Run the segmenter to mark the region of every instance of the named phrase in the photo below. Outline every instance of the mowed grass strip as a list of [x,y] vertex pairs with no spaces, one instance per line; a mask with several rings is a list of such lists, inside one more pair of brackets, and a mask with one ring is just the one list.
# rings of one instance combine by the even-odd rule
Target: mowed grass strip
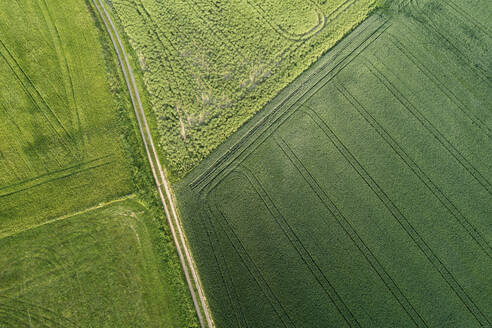
[[84,213],[59,220],[0,240],[0,325],[8,327],[36,326],[91,327],[99,326],[112,327],[188,327],[192,313],[189,304],[182,302],[181,296],[186,287],[182,282],[175,280],[177,271],[168,262],[162,247],[154,243],[162,241],[151,213],[135,199],[126,199]]
[[138,59],[155,117],[163,159],[166,163],[173,179],[180,179],[268,102],[282,89],[365,18],[375,6],[376,0],[303,1],[299,0],[280,1],[276,0],[220,1],[201,0],[169,1],[111,0],[113,12],[129,39]]
[[101,37],[86,3],[78,1],[44,1],[21,0],[10,3],[2,2],[0,9],[0,236],[37,224],[49,219],[127,194],[132,191],[129,165],[125,163],[118,112],[120,108],[112,91],[117,87],[114,78],[109,77],[101,43]]
[[[310,327],[475,327],[490,326],[492,319],[491,297],[492,246],[491,205],[492,144],[490,132],[492,127],[490,52],[492,44],[486,1],[453,1],[427,0],[400,6],[391,6],[359,27],[294,83],[177,186],[184,221],[218,324],[229,327],[253,326],[267,316],[274,326],[304,325]],[[255,290],[257,297],[241,290]],[[247,270],[233,269],[236,265]]]

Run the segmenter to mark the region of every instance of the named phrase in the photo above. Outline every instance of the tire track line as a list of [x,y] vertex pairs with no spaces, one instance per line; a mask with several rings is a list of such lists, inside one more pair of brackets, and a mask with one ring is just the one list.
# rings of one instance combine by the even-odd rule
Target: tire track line
[[[69,133],[58,117],[55,112],[45,100],[32,81],[22,68],[5,44],[0,39],[0,57],[4,58],[5,61],[33,104],[41,113],[52,130],[58,137],[60,142],[66,149],[69,152],[73,155],[76,153],[75,145],[75,139],[73,135]],[[62,131],[61,131],[55,127],[59,127]]]
[[295,324],[282,304],[271,288],[261,271],[247,251],[244,245],[234,230],[231,224],[224,213],[214,204],[213,208],[209,203],[211,213],[214,213],[213,217],[222,218],[223,223],[220,223],[229,241],[238,254],[249,273],[253,278],[264,295],[269,300],[270,304],[282,323],[283,326],[287,328],[296,328]]
[[437,77],[422,63],[418,59],[405,45],[392,35],[392,40],[394,45],[401,53],[404,56],[416,66],[428,79],[432,81],[437,88],[444,94],[447,96],[450,101],[454,103],[457,108],[475,125],[481,129],[485,130],[484,133],[487,137],[492,138],[492,130],[486,125],[482,119],[474,114],[469,112],[466,108],[465,104],[461,100]]
[[258,179],[246,166],[242,165],[235,170],[246,177],[246,178],[263,202],[268,211],[274,220],[281,229],[301,259],[308,268],[318,284],[320,285],[346,323],[351,327],[361,327],[357,319],[343,300],[339,295],[334,287],[316,261],[297,235],[292,227],[281,213]]
[[332,215],[345,233],[355,245],[362,254],[371,267],[383,282],[386,287],[408,315],[416,327],[428,327],[427,323],[416,310],[401,290],[393,279],[387,272],[383,266],[371,250],[362,239],[349,221],[332,200],[321,187],[316,179],[307,169],[281,136],[276,133],[275,138],[278,145],[317,196],[321,201],[325,207]]
[[[246,133],[208,168],[188,184],[193,189],[200,188],[200,190],[205,189],[208,184],[227,169],[233,161],[243,155],[255,142],[273,133],[266,130],[275,125],[279,125],[295,112],[292,108],[302,102],[304,97],[309,94],[313,94],[325,85],[356,58],[361,53],[378,39],[391,25],[388,21],[384,21],[374,28],[372,25],[367,26],[354,39],[347,43],[335,54],[335,59],[341,54],[341,58],[334,61],[328,61],[324,63],[312,73],[309,76],[300,86],[287,95],[269,114],[263,117]],[[345,55],[347,48],[350,52]],[[369,35],[364,35],[367,30]]]
[[369,174],[356,158],[331,129],[318,115],[314,110],[308,107],[307,113],[325,134],[330,141],[345,159],[376,195],[379,199],[425,256],[432,265],[458,297],[463,304],[482,326],[490,326],[491,324],[488,319],[478,307],[473,300],[455,278],[452,273],[435,253],[410,222],[393,202],[386,193]]
[[338,90],[357,111],[364,119],[381,137],[411,170],[419,179],[434,195],[440,202],[453,216],[456,220],[470,235],[473,239],[486,254],[490,258],[492,258],[492,249],[488,243],[479,232],[466,218],[456,206],[445,194],[427,175],[396,141],[384,128],[369,112],[344,86],[339,84],[337,87]]
[[211,251],[216,262],[222,283],[224,286],[227,293],[227,297],[230,303],[232,308],[234,308],[234,314],[238,327],[247,327],[248,325],[240,304],[239,298],[237,291],[234,287],[233,279],[229,268],[225,259],[223,247],[220,241],[217,230],[212,221],[213,214],[211,213],[211,209],[205,205],[202,205],[202,212],[206,219],[202,219],[202,223],[205,229],[210,245]]
[[450,141],[446,139],[432,123],[405,97],[391,82],[372,62],[366,61],[367,65],[365,65],[368,69],[378,80],[405,109],[413,115],[417,120],[428,132],[432,134],[437,141],[460,163],[466,171],[476,179],[479,184],[483,186],[486,191],[490,194],[492,194],[492,186],[488,180],[453,146]]

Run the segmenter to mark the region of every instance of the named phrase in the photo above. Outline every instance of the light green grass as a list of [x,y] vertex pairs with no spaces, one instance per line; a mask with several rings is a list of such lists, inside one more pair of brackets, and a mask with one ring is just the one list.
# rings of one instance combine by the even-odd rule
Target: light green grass
[[[25,326],[128,327],[197,327],[198,323],[170,235],[145,156],[126,88],[108,36],[89,1],[17,0],[0,5],[0,255],[0,326],[13,327]],[[122,201],[121,196],[136,198]]]
[[457,1],[410,1],[407,6],[389,4],[381,15],[372,16],[302,75],[181,182],[177,183],[177,194],[184,223],[218,327],[426,327],[489,327],[492,320],[492,220],[492,126],[491,59],[492,39],[489,1]]
[[108,82],[100,37],[85,3],[69,1],[40,1],[20,0],[0,3],[0,206],[0,236],[66,213],[84,208],[131,192],[130,167],[125,162],[117,117],[118,108],[111,91],[112,87]]
[[[0,240],[0,326],[9,327],[31,326],[36,327],[52,326],[75,327],[188,327],[189,317],[195,315],[181,300],[186,287],[182,282],[177,284],[176,273],[172,263],[168,263],[163,248],[158,246],[162,241],[150,212],[134,199],[128,199],[22,232]],[[168,251],[172,251],[172,243],[168,242]]]
[[108,1],[117,19],[128,37],[137,57],[155,116],[163,158],[173,179],[180,179],[278,93],[283,88],[366,17],[375,6],[375,0],[302,1],[298,0],[283,1],[273,0],[225,1],[219,2],[207,0],[167,1],[114,0]]

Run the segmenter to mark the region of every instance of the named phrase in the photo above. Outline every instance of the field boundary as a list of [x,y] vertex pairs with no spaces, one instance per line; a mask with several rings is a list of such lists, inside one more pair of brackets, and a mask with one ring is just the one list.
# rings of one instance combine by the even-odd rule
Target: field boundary
[[[231,171],[229,165],[253,145],[268,136],[270,127],[277,126],[291,115],[305,99],[332,79],[346,66],[382,34],[390,25],[387,20],[383,20],[374,14],[361,24],[362,30],[356,35],[351,34],[343,40],[334,53],[329,53],[307,71],[301,75],[303,81],[291,88],[287,87],[261,112],[257,114],[258,119],[251,121],[242,127],[243,132],[236,133],[238,137],[230,139],[216,150],[215,155],[211,155],[209,160],[206,160],[194,170],[196,177],[191,174],[182,180],[193,190],[205,188],[210,182],[226,171]],[[350,49],[347,55],[340,58],[339,54],[343,52]]]
[[[212,319],[191,253],[188,246],[183,233],[180,220],[179,220],[170,187],[156,150],[140,97],[131,66],[121,39],[117,30],[109,14],[101,0],[91,0],[96,9],[102,21],[111,40],[124,76],[137,120],[138,125],[149,163],[157,188],[158,193],[166,215],[168,223],[183,271],[201,327],[214,327]],[[200,302],[198,300],[195,291],[197,291]],[[205,315],[205,322],[202,315]]]

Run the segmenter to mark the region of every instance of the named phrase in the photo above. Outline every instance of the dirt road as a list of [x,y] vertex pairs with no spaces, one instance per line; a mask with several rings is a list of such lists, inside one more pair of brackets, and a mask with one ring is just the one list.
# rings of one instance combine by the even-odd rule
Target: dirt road
[[119,61],[130,95],[133,107],[136,115],[139,128],[149,162],[158,191],[168,222],[177,251],[192,298],[195,309],[202,328],[206,327],[210,328],[214,327],[204,294],[200,285],[198,275],[194,266],[191,253],[185,240],[181,224],[177,214],[175,205],[168,181],[157,154],[146,118],[137,86],[134,77],[132,69],[122,42],[115,26],[109,14],[101,0],[92,0],[93,3],[111,39]]

